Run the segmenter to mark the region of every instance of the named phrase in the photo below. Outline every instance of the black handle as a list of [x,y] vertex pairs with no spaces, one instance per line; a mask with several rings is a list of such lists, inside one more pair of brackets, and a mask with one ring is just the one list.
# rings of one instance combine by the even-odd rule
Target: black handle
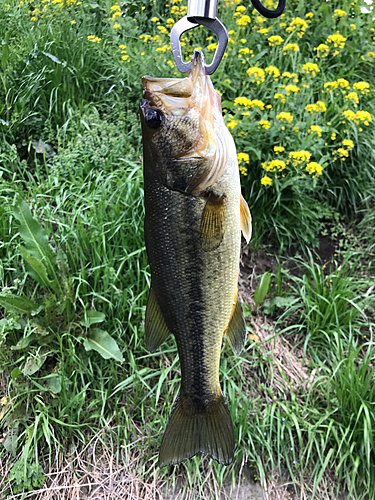
[[261,0],[251,0],[252,3],[254,7],[258,10],[260,14],[267,18],[276,18],[278,17],[284,12],[286,4],[286,0],[279,0],[278,7],[274,10],[270,10],[264,7],[260,1]]

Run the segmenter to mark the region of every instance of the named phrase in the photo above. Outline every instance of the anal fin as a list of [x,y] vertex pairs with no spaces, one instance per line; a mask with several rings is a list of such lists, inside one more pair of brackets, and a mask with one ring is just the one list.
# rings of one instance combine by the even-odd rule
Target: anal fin
[[236,355],[240,354],[244,346],[246,339],[246,326],[242,311],[242,308],[238,297],[228,326],[224,334],[227,338],[232,348]]
[[250,211],[247,203],[241,193],[240,204],[240,212],[241,228],[243,235],[246,240],[247,244],[250,241],[252,233],[252,220]]
[[169,336],[171,332],[166,324],[163,316],[154,294],[152,287],[151,286],[146,309],[145,322],[145,327],[146,347],[151,353],[155,352],[158,348]]

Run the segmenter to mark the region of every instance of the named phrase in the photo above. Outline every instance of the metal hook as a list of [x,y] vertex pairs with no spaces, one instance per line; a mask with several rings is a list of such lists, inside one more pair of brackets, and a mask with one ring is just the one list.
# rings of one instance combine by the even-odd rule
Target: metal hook
[[200,25],[204,26],[217,35],[218,40],[218,44],[211,64],[205,66],[206,72],[209,76],[214,73],[222,60],[228,41],[228,33],[222,22],[216,17],[212,19],[205,17],[200,17],[196,16],[188,18],[188,16],[183,16],[173,27],[170,35],[172,50],[177,67],[183,74],[192,68],[192,62],[185,63],[182,59],[181,47],[180,42],[180,38],[183,33]]

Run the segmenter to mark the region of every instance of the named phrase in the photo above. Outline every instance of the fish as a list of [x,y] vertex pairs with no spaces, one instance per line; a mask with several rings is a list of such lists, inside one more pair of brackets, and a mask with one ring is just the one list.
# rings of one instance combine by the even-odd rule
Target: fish
[[201,452],[222,464],[229,465],[234,458],[235,440],[231,415],[220,388],[219,375],[220,356],[224,334],[237,356],[242,351],[246,338],[246,328],[238,293],[239,266],[241,243],[241,230],[248,243],[251,236],[251,216],[248,206],[241,193],[238,163],[234,141],[223,119],[220,96],[206,72],[203,52],[195,50],[192,57],[192,68],[185,78],[165,78],[143,77],[143,97],[140,104],[140,114],[142,130],[145,215],[145,240],[151,275],[151,285],[145,313],[145,339],[147,349],[153,354],[172,333],[176,340],[181,370],[181,387],[172,409],[159,452],[158,466],[174,465]]

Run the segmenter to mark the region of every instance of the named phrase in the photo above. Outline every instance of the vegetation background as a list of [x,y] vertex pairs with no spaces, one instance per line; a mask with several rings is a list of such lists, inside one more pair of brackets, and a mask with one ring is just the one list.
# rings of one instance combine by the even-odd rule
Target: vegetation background
[[[144,73],[159,77],[178,76],[169,45],[170,27],[187,12],[183,1],[137,0],[113,3],[103,0],[1,0],[0,5],[0,200],[0,498],[174,498],[213,498],[237,493],[239,485],[253,491],[259,482],[268,498],[375,499],[375,439],[374,336],[375,168],[374,147],[375,25],[370,7],[358,0],[326,1],[288,0],[285,14],[275,21],[262,18],[247,1],[225,0],[219,4],[219,15],[231,35],[223,61],[211,80],[221,94],[225,119],[236,141],[243,191],[253,214],[254,234],[250,247],[243,250],[240,286],[250,338],[240,358],[224,346],[220,376],[235,426],[236,450],[234,463],[227,468],[199,455],[175,468],[159,470],[156,465],[159,443],[179,387],[180,372],[174,339],[169,340],[155,356],[145,351],[143,322],[150,278],[143,236],[142,148],[138,111]],[[199,46],[209,61],[215,49],[215,39],[200,28],[190,31],[181,39],[186,59]],[[253,293],[259,280],[272,277],[267,300],[259,307]]]

